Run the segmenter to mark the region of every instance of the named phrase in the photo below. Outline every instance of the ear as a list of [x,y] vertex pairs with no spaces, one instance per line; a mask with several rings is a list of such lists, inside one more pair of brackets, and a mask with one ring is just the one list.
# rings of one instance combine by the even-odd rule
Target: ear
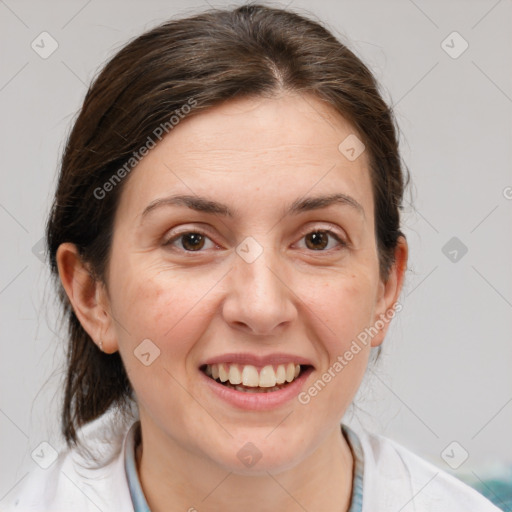
[[88,265],[83,262],[75,245],[70,243],[63,243],[58,248],[56,257],[60,279],[77,317],[83,328],[100,348],[107,353],[113,353],[118,349],[114,326],[111,315],[108,295],[105,285],[93,277]]
[[400,295],[407,266],[408,254],[408,245],[404,236],[400,236],[395,251],[395,260],[391,268],[386,282],[381,280],[379,285],[376,308],[372,326],[378,330],[378,333],[372,338],[371,345],[373,347],[379,346],[384,340],[390,324],[397,311],[401,310],[402,306],[398,301]]

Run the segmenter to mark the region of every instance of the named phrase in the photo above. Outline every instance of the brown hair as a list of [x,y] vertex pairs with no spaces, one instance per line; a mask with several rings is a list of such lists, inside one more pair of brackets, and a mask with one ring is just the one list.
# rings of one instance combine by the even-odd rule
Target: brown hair
[[398,149],[397,130],[391,110],[382,99],[372,73],[352,52],[320,24],[290,11],[254,4],[248,4],[232,10],[213,9],[187,18],[169,21],[141,35],[125,46],[107,63],[89,88],[64,150],[57,189],[46,230],[49,258],[52,272],[56,280],[69,335],[65,389],[61,428],[67,443],[77,443],[77,429],[100,416],[113,406],[122,408],[133,403],[133,391],[118,353],[106,354],[100,351],[80,324],[58,279],[56,252],[61,243],[70,242],[76,245],[82,258],[90,266],[92,277],[105,281],[105,272],[108,267],[114,215],[127,173],[136,164],[140,149],[153,139],[159,126],[169,126],[173,113],[183,118],[184,105],[195,104],[189,115],[195,115],[231,98],[245,96],[272,96],[281,91],[307,92],[328,103],[351,123],[362,138],[369,155],[375,211],[375,228],[381,277],[386,279],[394,259],[394,251],[401,233],[399,215],[405,183]]

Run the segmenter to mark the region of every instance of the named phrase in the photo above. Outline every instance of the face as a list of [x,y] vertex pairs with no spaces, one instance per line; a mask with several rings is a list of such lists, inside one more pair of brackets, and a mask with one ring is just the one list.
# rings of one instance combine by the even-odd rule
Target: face
[[[367,154],[349,160],[337,149],[342,141],[356,132],[350,124],[323,103],[310,96],[286,95],[273,99],[238,99],[184,120],[139,163],[126,182],[115,217],[113,243],[107,279],[110,312],[115,320],[111,327],[111,350],[119,350],[137,397],[144,434],[237,473],[291,468],[312,453],[335,429],[355,394],[365,372],[371,345],[383,341],[379,334],[339,369],[340,360],[365,328],[371,327],[390,304],[384,302],[385,286],[380,279],[374,227],[374,208]],[[225,386],[206,374],[220,372],[219,363],[235,383],[239,371],[249,387],[260,385],[267,388],[300,363],[300,375],[292,382],[279,385],[279,390],[252,393]],[[247,451],[263,455],[253,470],[243,459]],[[310,200],[337,194],[338,201],[314,202]],[[324,385],[307,392],[323,376]]]

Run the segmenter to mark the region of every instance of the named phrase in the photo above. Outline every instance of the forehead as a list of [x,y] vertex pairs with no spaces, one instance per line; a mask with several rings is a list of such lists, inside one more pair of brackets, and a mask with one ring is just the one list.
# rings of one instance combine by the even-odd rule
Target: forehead
[[[256,153],[256,156],[264,157],[267,151],[276,154],[286,155],[289,159],[302,159],[318,161],[319,152],[323,153],[325,158],[340,157],[338,146],[347,136],[355,134],[355,128],[328,104],[311,95],[297,94],[285,94],[275,98],[238,98],[212,108],[204,113],[184,120],[174,134],[174,141],[168,141],[179,150],[181,158],[192,158],[197,154],[208,152]],[[187,138],[192,135],[192,139]]]
[[273,196],[294,200],[301,196],[342,192],[350,195],[363,205],[367,216],[372,213],[371,185],[366,151],[355,159],[348,159],[339,147],[349,137],[359,137],[353,126],[331,107],[313,96],[287,94],[276,98],[242,98],[229,101],[183,120],[147,154],[132,172],[122,196],[120,208],[129,208],[132,215],[140,214],[151,201],[174,193],[210,195],[241,208],[254,200],[269,199]]

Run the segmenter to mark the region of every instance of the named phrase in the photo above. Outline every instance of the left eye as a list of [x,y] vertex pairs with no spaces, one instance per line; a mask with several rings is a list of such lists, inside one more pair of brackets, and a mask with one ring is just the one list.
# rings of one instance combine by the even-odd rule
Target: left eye
[[347,244],[334,232],[330,230],[325,229],[321,230],[316,230],[308,233],[304,236],[302,238],[306,240],[306,248],[316,251],[323,251],[328,250],[333,248],[329,247],[329,237],[335,239],[339,246],[345,247]]

